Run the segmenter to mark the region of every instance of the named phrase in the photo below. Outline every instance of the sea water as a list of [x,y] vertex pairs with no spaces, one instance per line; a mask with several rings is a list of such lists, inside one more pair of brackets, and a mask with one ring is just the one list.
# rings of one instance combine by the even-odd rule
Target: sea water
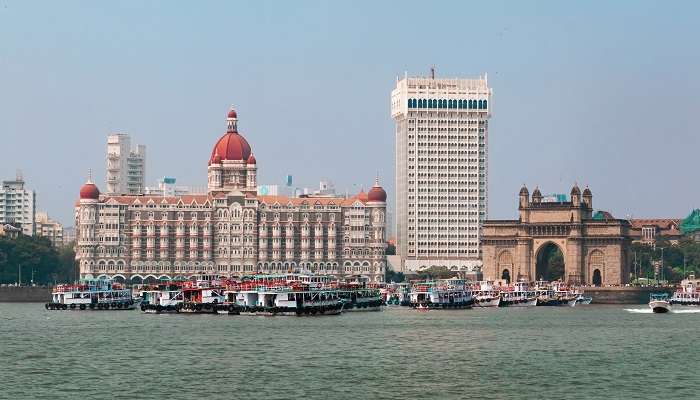
[[[333,317],[262,317],[215,315],[147,315],[137,311],[45,311],[42,304],[0,304],[0,399],[142,399],[426,399],[548,399],[647,398],[652,399],[697,398],[700,375],[700,353],[697,348],[700,314],[649,314],[644,307],[612,306],[543,307],[416,312],[406,308],[387,308],[384,312],[351,313]],[[641,314],[626,309],[645,310]]]

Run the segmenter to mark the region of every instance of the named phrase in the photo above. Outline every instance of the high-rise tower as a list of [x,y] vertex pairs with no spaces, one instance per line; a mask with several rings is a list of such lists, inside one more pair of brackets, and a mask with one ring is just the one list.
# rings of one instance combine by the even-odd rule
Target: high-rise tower
[[108,194],[140,194],[144,192],[145,180],[146,149],[144,145],[138,145],[132,148],[130,138],[128,134],[116,134],[108,136],[107,153],[107,172],[106,185]]
[[431,77],[397,79],[396,87],[391,93],[391,113],[395,122],[396,224],[397,250],[405,269],[412,270],[433,266],[468,267],[479,263],[481,226],[487,215],[488,120],[491,114],[491,101],[492,91],[488,86],[486,76],[475,79],[436,79],[433,72]]

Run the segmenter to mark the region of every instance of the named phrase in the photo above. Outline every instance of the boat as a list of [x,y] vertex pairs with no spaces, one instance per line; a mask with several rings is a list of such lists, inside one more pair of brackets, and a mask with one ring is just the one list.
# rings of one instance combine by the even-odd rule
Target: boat
[[417,308],[421,306],[428,307],[432,309],[466,309],[471,308],[474,302],[472,292],[463,279],[453,278],[448,279],[440,279],[436,281],[432,281],[418,282],[414,284],[410,293],[410,301],[411,307]]
[[384,302],[382,298],[380,290],[376,288],[367,287],[366,285],[357,283],[352,283],[350,284],[340,284],[337,288],[339,297],[343,303],[343,312],[362,311],[381,311]]
[[166,313],[179,313],[184,301],[183,286],[183,282],[167,282],[156,285],[143,287],[140,293],[143,300],[140,306],[141,312],[157,314]]
[[528,307],[537,305],[537,299],[536,292],[530,289],[528,282],[521,278],[518,282],[500,289],[501,301],[500,299],[499,307]]
[[410,284],[406,283],[393,283],[387,285],[387,291],[385,303],[389,306],[410,306]]
[[579,304],[586,305],[591,304],[591,303],[593,299],[591,296],[586,296],[582,294],[578,294],[578,296],[576,300],[576,304],[579,305]]
[[228,312],[228,306],[224,307],[224,288],[223,283],[218,276],[201,275],[196,277],[194,281],[187,281],[183,282],[182,291],[182,302],[179,306],[178,312],[184,313],[199,314],[203,313],[210,314],[217,314],[220,310]]
[[688,278],[681,281],[680,285],[670,298],[669,303],[675,308],[695,308],[700,306],[700,280],[696,279],[694,274],[690,274]]
[[654,293],[650,295],[649,306],[654,313],[666,313],[671,310],[671,306],[669,300],[669,295],[666,293]]
[[141,299],[136,299],[132,298],[132,290],[124,287],[123,285],[110,279],[83,279],[75,284],[65,284],[57,285],[52,292],[52,301],[44,305],[47,310],[133,310],[139,306]]
[[259,275],[245,278],[240,282],[229,284],[224,292],[226,304],[230,305],[231,301],[238,307],[240,315],[289,316],[313,316],[336,315],[341,313],[344,305],[339,296],[338,289],[331,287],[330,277],[317,275],[296,273],[288,274],[273,274]]
[[500,290],[496,289],[493,281],[478,281],[474,287],[473,292],[474,302],[474,306],[479,307],[498,307],[501,301]]

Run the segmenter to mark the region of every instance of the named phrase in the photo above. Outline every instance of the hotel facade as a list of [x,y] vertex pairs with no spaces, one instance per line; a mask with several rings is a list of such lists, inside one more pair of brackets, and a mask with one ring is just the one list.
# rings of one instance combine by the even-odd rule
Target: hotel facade
[[76,256],[82,277],[109,277],[137,284],[148,279],[188,277],[201,273],[237,276],[259,273],[276,273],[299,269],[347,278],[360,276],[372,282],[383,282],[386,264],[385,247],[386,193],[377,180],[367,194],[363,191],[352,197],[303,197],[263,196],[257,195],[257,161],[248,142],[238,131],[237,113],[232,108],[227,117],[227,131],[214,145],[208,160],[208,193],[199,195],[165,196],[131,195],[102,195],[94,183],[89,181],[80,188],[80,198],[75,207],[76,229]]
[[397,81],[395,89],[391,92],[391,114],[395,122],[396,221],[397,255],[401,257],[402,270],[414,271],[434,266],[442,266],[454,269],[473,269],[481,264],[481,225],[487,216],[488,204],[488,121],[491,115],[491,91],[485,77],[477,79],[437,79],[433,76],[425,78],[405,78]]

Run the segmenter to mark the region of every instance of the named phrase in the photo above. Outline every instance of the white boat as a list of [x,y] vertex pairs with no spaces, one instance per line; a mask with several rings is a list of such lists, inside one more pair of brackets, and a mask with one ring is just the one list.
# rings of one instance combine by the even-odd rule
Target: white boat
[[121,284],[110,279],[84,279],[75,284],[67,284],[57,285],[52,293],[52,301],[45,304],[46,310],[132,310],[139,306],[141,299],[133,299],[131,289],[126,288]]
[[688,278],[683,280],[680,284],[678,288],[673,294],[668,302],[673,306],[674,309],[679,308],[697,308],[700,304],[700,280],[696,279],[694,274],[690,274]]
[[179,313],[184,301],[183,290],[183,284],[180,282],[168,282],[156,286],[146,287],[141,290],[141,296],[143,300],[140,307],[141,311],[148,313],[158,314],[163,313]]
[[650,294],[649,308],[650,307],[654,313],[666,313],[671,311],[671,307],[668,294],[663,293]]
[[474,302],[474,306],[479,307],[498,307],[501,301],[500,290],[496,289],[493,281],[481,281],[477,282],[473,291]]
[[529,307],[537,305],[537,297],[535,291],[531,290],[528,283],[522,279],[517,282],[500,290],[501,300],[498,307]]
[[474,302],[472,292],[463,279],[452,278],[450,279],[441,279],[436,281],[422,282],[415,283],[410,294],[410,301],[411,307],[417,308],[420,306],[426,306],[432,309],[462,309],[471,308]]

